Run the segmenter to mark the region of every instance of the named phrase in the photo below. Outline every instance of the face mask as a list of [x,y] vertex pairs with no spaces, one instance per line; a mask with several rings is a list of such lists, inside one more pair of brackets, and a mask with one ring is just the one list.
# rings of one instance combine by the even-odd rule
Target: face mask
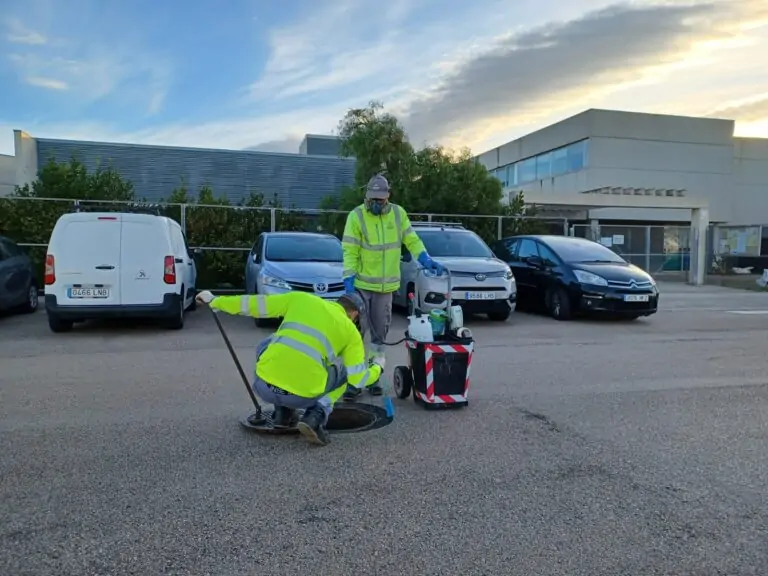
[[368,209],[372,214],[377,216],[382,214],[387,204],[386,202],[368,201]]

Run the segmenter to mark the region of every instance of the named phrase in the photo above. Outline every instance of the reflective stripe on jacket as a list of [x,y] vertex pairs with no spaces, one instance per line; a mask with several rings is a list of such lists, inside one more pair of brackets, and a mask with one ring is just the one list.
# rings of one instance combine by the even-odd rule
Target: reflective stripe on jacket
[[401,279],[400,264],[403,243],[415,259],[426,249],[412,227],[406,211],[399,205],[389,204],[388,208],[381,216],[375,216],[362,205],[357,207],[348,215],[342,241],[344,260],[343,277],[356,276],[355,287],[362,289],[382,293],[394,292],[399,288]]
[[340,359],[348,371],[348,384],[357,387],[373,384],[381,376],[381,368],[375,364],[368,368],[362,337],[344,309],[337,302],[324,300],[312,294],[296,292],[276,295],[219,296],[213,299],[210,306],[223,312],[261,318],[284,318],[255,367],[255,373],[266,382],[297,396],[312,398],[320,397],[327,393],[326,386],[328,378],[327,365]]

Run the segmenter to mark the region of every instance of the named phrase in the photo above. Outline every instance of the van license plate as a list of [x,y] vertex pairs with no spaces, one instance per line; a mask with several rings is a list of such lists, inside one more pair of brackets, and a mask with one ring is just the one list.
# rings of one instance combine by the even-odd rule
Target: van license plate
[[496,296],[494,292],[465,292],[465,300],[494,300]]
[[647,295],[625,295],[624,297],[624,301],[627,302],[648,302],[649,300],[649,296]]
[[69,298],[74,299],[99,299],[108,298],[110,294],[109,289],[103,288],[69,288]]

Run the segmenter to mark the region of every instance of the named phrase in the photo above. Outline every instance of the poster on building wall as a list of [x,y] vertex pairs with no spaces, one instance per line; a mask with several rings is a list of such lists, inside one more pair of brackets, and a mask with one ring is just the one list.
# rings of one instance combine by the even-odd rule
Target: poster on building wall
[[624,235],[613,235],[612,238],[612,244],[621,246],[624,245]]
[[613,243],[613,238],[609,236],[610,237],[602,237],[600,241],[600,243],[607,247],[612,247]]

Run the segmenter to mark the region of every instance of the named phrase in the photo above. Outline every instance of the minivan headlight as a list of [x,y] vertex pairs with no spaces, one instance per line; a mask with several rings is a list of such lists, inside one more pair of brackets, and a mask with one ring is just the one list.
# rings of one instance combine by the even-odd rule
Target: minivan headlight
[[262,279],[263,283],[268,286],[289,290],[291,289],[287,282],[279,278],[265,274],[263,274]]
[[582,270],[573,270],[574,274],[576,278],[579,283],[592,285],[603,286],[607,286],[608,284],[605,278],[602,277],[593,273]]
[[508,268],[505,273],[504,278],[509,281],[515,282],[515,278],[513,273],[511,269],[509,268]]

